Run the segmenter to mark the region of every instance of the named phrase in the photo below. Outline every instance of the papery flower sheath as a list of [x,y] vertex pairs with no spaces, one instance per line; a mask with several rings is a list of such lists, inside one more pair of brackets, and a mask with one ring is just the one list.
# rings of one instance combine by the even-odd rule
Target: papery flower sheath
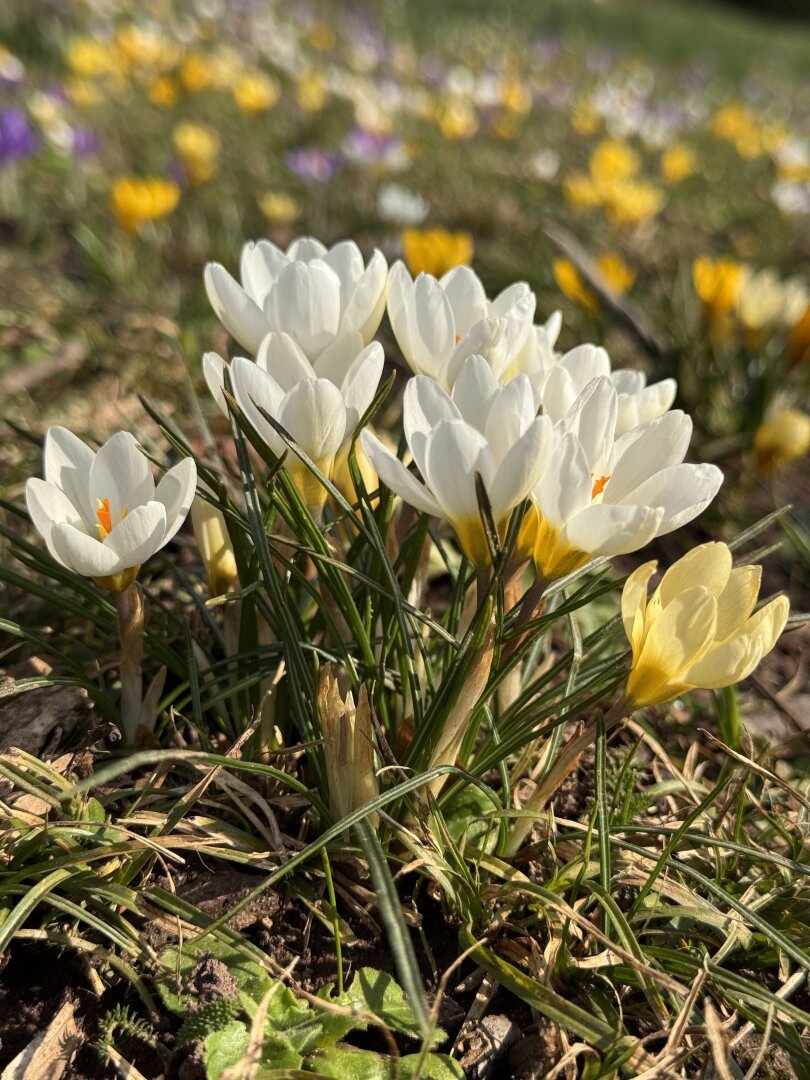
[[481,474],[497,529],[502,532],[512,510],[527,496],[543,470],[551,442],[551,423],[546,417],[537,417],[531,386],[526,376],[520,376],[501,388],[488,362],[479,355],[465,360],[451,394],[427,376],[417,376],[409,381],[403,399],[405,438],[424,482],[419,481],[380,440],[366,429],[361,434],[361,443],[381,480],[413,507],[450,523],[464,553],[480,567],[491,559],[476,494],[475,473]]
[[115,433],[96,453],[64,427],[52,427],[46,435],[44,450],[44,479],[30,478],[26,485],[27,510],[53,558],[72,571],[95,579],[99,585],[117,592],[127,587],[137,576],[140,566],[173,538],[185,520],[194,496],[197,476],[194,460],[187,458],[166,472],[156,487],[149,465],[130,432]]
[[465,360],[472,355],[484,355],[498,377],[509,367],[523,347],[530,332],[536,304],[535,295],[525,283],[517,283],[507,288],[491,301],[486,296],[483,286],[475,273],[467,266],[456,267],[439,279],[423,273],[412,279],[403,262],[397,262],[391,268],[388,285],[388,314],[395,336],[405,358],[414,372],[434,378],[447,389],[451,388]]
[[304,237],[293,242],[285,252],[266,239],[247,243],[242,250],[240,265],[241,285],[220,263],[208,263],[205,272],[205,287],[214,311],[230,334],[249,352],[255,353],[264,337],[271,331],[289,334],[309,360],[314,360],[341,335],[352,332],[360,334],[366,345],[374,336],[384,313],[387,264],[381,252],[375,251],[366,267],[359,249],[353,241],[343,241],[328,249],[316,239]]
[[655,705],[698,687],[713,689],[725,687],[746,678],[775,644],[786,623],[790,606],[786,597],[780,595],[753,614],[759,592],[761,567],[750,565],[732,569],[732,553],[724,543],[708,543],[695,548],[669,568],[648,602],[647,586],[658,565],[653,561],[640,566],[626,581],[622,596],[622,618],[634,658],[626,689],[627,701],[634,706]]

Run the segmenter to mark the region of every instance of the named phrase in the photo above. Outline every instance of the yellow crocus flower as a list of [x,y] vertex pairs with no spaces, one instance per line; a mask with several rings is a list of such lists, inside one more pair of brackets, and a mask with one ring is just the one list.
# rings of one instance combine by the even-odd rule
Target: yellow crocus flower
[[626,699],[633,708],[659,704],[698,687],[717,690],[746,678],[774,645],[785,626],[790,606],[786,597],[778,597],[753,614],[760,586],[761,568],[757,566],[732,567],[732,554],[724,543],[707,543],[692,550],[668,569],[648,603],[647,586],[658,565],[652,560],[631,573],[623,589],[621,605],[623,624],[632,648],[633,660],[626,687]]
[[471,264],[473,255],[473,240],[471,234],[465,231],[451,232],[443,228],[425,229],[404,229],[401,238],[403,255],[407,266],[413,276],[423,272],[439,278],[454,267]]
[[270,77],[259,71],[244,74],[236,83],[233,90],[234,99],[241,110],[246,113],[251,114],[266,111],[276,104],[280,95],[279,85]]
[[660,159],[660,170],[662,178],[668,183],[675,184],[695,174],[697,166],[695,153],[691,148],[681,144],[676,144],[667,148]]
[[704,315],[708,321],[715,321],[726,315],[734,308],[743,274],[743,265],[727,258],[714,260],[706,257],[698,257],[693,264],[693,283],[696,293],[702,304]]
[[220,146],[219,136],[214,129],[206,125],[187,122],[180,124],[174,129],[173,140],[176,148],[188,171],[192,183],[197,184],[207,181],[215,174],[216,161]]
[[641,160],[636,151],[625,142],[614,139],[604,139],[593,151],[590,158],[590,173],[592,178],[597,184],[619,180],[626,180],[637,175],[641,166]]
[[160,178],[121,177],[114,182],[111,193],[112,208],[122,228],[133,234],[143,222],[158,219],[166,216],[174,210],[179,200],[180,192],[179,188],[174,182]]
[[292,224],[301,214],[301,204],[287,193],[268,191],[259,200],[259,208],[268,222],[274,225],[285,225]]
[[239,584],[236,560],[224,516],[219,508],[196,495],[191,507],[191,518],[196,541],[207,575],[211,597],[217,597],[236,590]]

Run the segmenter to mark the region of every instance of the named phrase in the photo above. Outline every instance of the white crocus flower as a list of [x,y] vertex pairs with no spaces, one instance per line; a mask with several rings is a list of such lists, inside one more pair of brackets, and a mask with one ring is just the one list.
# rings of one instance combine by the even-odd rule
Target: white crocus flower
[[560,310],[555,310],[544,324],[537,324],[532,327],[520,352],[501,377],[503,383],[522,373],[527,375],[535,387],[540,385],[560,356],[555,350],[562,323],[562,314]]
[[642,423],[666,412],[673,404],[678,384],[671,378],[647,386],[645,373],[629,369],[618,369],[612,372],[609,356],[605,349],[591,344],[583,344],[567,352],[554,363],[540,382],[534,384],[544,411],[555,423],[563,419],[586,387],[594,378],[607,377],[617,391],[618,403],[615,435],[619,436]]
[[472,355],[483,355],[499,378],[521,350],[531,329],[536,303],[534,294],[525,283],[515,283],[490,302],[477,275],[467,266],[456,267],[439,279],[421,272],[414,281],[402,261],[391,267],[388,284],[388,314],[395,336],[405,358],[414,372],[435,378],[447,389],[451,388],[465,360]]
[[636,427],[615,439],[614,434],[619,407],[617,390],[605,376],[590,382],[564,420],[554,425],[554,447],[547,467],[533,491],[534,507],[524,521],[520,540],[523,550],[533,555],[538,574],[548,582],[573,571],[596,556],[625,554],[641,548],[657,536],[668,533],[696,517],[717,493],[724,476],[715,465],[682,463],[693,431],[690,418],[679,410],[667,412]]
[[366,344],[373,338],[384,313],[387,264],[381,252],[376,249],[366,267],[360,251],[354,241],[343,241],[328,249],[316,239],[304,237],[293,242],[285,252],[266,239],[247,243],[242,250],[240,264],[241,285],[220,263],[209,263],[205,270],[205,286],[210,301],[218,317],[230,334],[249,352],[255,353],[266,334],[272,331],[289,334],[312,361],[340,335],[358,332]]
[[[287,443],[259,409],[272,416],[326,476],[331,479],[337,454],[345,447],[376,394],[384,362],[383,348],[375,342],[363,348],[360,335],[348,335],[340,339],[321,355],[313,366],[290,338],[280,335],[271,335],[262,342],[256,362],[239,356],[230,363],[230,374],[235,400],[257,433],[276,455],[281,456],[289,449]],[[285,464],[308,507],[316,514],[322,510],[327,492],[299,457],[290,451]],[[204,370],[209,386],[221,407],[226,407],[222,389],[224,362],[216,353],[204,355]]]
[[490,555],[480,515],[474,475],[481,474],[497,529],[503,534],[510,512],[526,497],[541,475],[551,443],[551,423],[546,417],[537,417],[532,389],[527,376],[519,376],[504,387],[500,387],[488,361],[480,356],[471,356],[463,364],[450,395],[435,381],[421,374],[410,380],[405,390],[403,404],[405,438],[423,480],[419,480],[368,430],[361,432],[362,446],[383,483],[417,509],[450,523],[464,553],[480,567],[489,563]]
[[115,433],[96,453],[64,427],[52,427],[46,435],[44,450],[44,480],[32,478],[27,481],[26,498],[29,513],[52,555],[60,564],[79,574],[93,578],[101,586],[120,593],[136,579],[140,566],[172,539],[185,520],[194,497],[196,482],[195,461],[186,458],[167,472],[156,486],[148,463],[130,432]]

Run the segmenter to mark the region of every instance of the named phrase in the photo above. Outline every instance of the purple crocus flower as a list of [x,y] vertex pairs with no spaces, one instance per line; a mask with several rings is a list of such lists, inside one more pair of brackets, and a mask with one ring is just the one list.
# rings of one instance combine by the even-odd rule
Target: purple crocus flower
[[40,141],[32,128],[27,115],[21,108],[13,107],[0,108],[0,165],[28,157],[35,153],[39,146]]
[[83,157],[88,156],[96,152],[99,146],[99,138],[96,132],[92,128],[84,126],[78,126],[73,128],[71,149],[74,155],[78,157]]
[[288,168],[301,180],[307,183],[323,184],[332,180],[342,168],[342,162],[339,155],[319,147],[300,147],[284,154],[284,161]]

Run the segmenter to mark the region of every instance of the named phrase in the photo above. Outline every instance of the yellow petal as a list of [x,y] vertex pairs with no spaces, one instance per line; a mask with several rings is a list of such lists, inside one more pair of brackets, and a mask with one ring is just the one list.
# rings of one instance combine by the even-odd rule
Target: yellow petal
[[683,685],[682,672],[703,655],[713,642],[717,611],[716,599],[702,586],[685,591],[676,597],[650,622],[640,655],[634,662],[627,684],[627,697],[637,705],[656,704],[675,695]]
[[657,591],[662,604],[665,608],[674,597],[688,589],[700,586],[706,589],[711,595],[718,597],[726,586],[732,567],[731,553],[727,545],[717,542],[711,542],[694,548],[670,567],[664,575]]
[[761,567],[754,565],[732,569],[727,585],[718,598],[718,620],[715,636],[717,642],[723,642],[748,620],[756,604],[761,580]]
[[773,647],[784,628],[789,611],[788,599],[782,595],[761,609],[739,628],[738,632],[710,651],[684,673],[684,677],[691,685],[710,689],[728,686],[745,678],[752,672],[759,662]]
[[634,656],[638,655],[643,638],[644,620],[647,604],[647,592],[649,581],[657,567],[657,562],[651,561],[637,568],[628,578],[624,586],[621,599],[621,611],[625,632],[631,645]]

